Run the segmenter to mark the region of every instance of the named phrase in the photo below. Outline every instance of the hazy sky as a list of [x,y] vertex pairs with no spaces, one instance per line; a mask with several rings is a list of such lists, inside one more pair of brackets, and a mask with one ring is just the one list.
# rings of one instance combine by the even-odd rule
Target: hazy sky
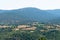
[[60,0],[0,0],[0,9],[8,10],[21,8],[28,7],[34,7],[45,10],[48,9],[60,9]]

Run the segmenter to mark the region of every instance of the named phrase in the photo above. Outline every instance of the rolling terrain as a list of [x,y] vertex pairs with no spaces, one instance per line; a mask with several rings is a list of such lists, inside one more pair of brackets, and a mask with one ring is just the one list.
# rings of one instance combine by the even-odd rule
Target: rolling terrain
[[[25,24],[31,22],[37,21],[37,22],[43,22],[44,23],[52,22],[52,21],[54,22],[54,20],[59,20],[59,18],[60,16],[57,14],[58,12],[55,11],[55,13],[53,12],[53,10],[41,10],[37,8],[27,7],[28,8],[16,9],[16,10],[0,10],[0,24]],[[60,12],[59,12],[60,13]],[[57,19],[58,18],[58,19]]]

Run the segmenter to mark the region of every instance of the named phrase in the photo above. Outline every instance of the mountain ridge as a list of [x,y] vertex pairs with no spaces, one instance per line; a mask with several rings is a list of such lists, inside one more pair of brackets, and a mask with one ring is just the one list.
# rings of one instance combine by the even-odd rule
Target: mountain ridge
[[41,22],[45,22],[43,23],[47,22],[51,22],[49,21],[56,18],[55,14],[51,13],[47,11],[38,9],[37,8],[27,7],[29,8],[24,8],[16,10],[4,10],[0,12],[0,24],[18,24],[22,23],[20,24],[31,22],[36,21]]

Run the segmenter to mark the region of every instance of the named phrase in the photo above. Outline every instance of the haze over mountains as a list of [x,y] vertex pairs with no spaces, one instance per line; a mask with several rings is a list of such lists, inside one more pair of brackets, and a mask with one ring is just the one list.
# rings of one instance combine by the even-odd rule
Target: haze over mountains
[[58,18],[54,18],[51,20],[51,24],[52,23],[60,24],[60,9],[55,9],[57,10],[48,10],[46,11],[53,14]]
[[[25,8],[13,10],[0,10],[0,24],[22,24],[36,21],[46,23],[52,22],[50,23],[60,23],[60,10],[41,10],[36,8],[28,7],[29,8]],[[54,20],[55,20],[55,21],[54,22]]]

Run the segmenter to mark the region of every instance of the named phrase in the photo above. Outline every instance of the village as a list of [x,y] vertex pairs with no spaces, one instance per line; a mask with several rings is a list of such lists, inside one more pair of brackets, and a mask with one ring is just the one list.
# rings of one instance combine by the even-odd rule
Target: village
[[4,26],[0,25],[0,28],[11,28],[13,29],[12,30],[16,31],[21,30],[29,30],[33,31],[37,29],[37,28],[42,32],[46,32],[52,30],[60,30],[60,25],[47,25],[36,22],[33,22],[32,25],[25,24],[21,25],[17,25],[19,26],[13,28],[12,27],[14,26],[10,26],[2,25]]

